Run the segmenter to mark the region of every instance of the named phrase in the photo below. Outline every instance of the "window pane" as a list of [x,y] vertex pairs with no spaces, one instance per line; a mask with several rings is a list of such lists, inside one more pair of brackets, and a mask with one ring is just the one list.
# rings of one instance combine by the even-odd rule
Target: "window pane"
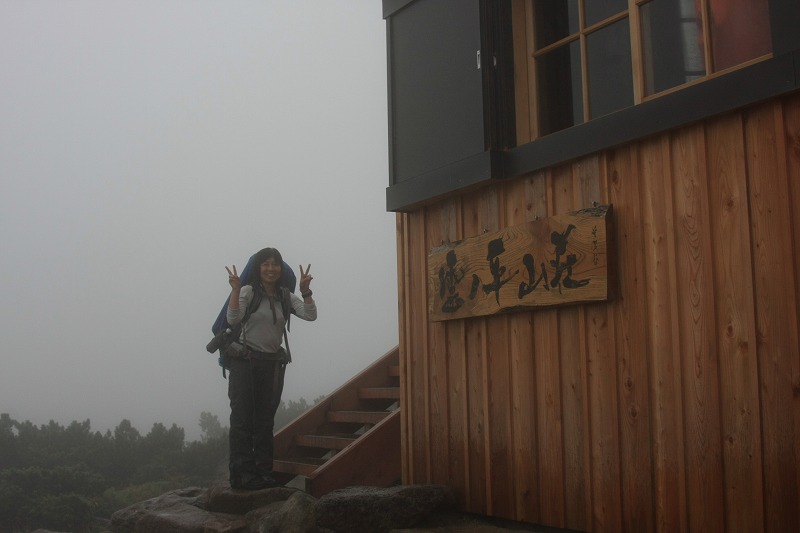
[[534,0],[535,45],[537,49],[544,47],[579,31],[579,21],[578,0]]
[[714,70],[718,71],[747,61],[771,52],[771,43],[768,0],[710,0],[711,47],[713,56]]
[[646,94],[650,95],[688,82],[705,75],[705,70],[701,31],[702,26],[695,9],[695,0],[655,0],[641,7],[641,24]]
[[630,40],[628,17],[592,33],[587,36],[587,64],[590,110],[590,118],[596,118],[625,107],[633,105],[633,89]]
[[584,0],[586,21],[586,26],[588,27],[609,17],[627,9],[628,0]]
[[536,64],[538,110],[540,135],[545,135],[583,122],[583,108],[581,74],[581,59],[579,41],[574,41],[569,44],[558,48],[538,58]]

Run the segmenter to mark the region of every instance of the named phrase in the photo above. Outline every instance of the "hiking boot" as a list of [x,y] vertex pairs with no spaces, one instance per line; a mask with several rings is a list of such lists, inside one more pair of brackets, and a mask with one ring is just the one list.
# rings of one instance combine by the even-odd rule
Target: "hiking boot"
[[276,486],[271,484],[266,480],[261,477],[254,477],[243,482],[239,481],[235,481],[231,483],[231,488],[238,490],[246,490],[250,491],[261,490],[269,488]]
[[279,482],[270,475],[268,474],[262,474],[260,478],[260,479],[270,487],[277,487],[282,486]]
[[272,487],[276,487],[283,486],[273,476],[273,474],[271,466],[267,466],[267,463],[262,463],[257,466],[256,471],[258,476],[261,478]]

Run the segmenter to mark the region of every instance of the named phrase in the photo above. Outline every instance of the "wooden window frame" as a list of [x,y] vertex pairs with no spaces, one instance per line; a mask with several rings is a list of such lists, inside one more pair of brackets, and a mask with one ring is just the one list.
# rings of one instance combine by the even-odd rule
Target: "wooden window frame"
[[[800,31],[800,3],[795,0],[769,0],[773,53],[708,75],[653,95],[644,96],[642,71],[633,75],[640,80],[634,105],[611,114],[586,121],[582,124],[537,138],[539,121],[536,112],[535,80],[527,82],[524,76],[517,76],[517,113],[531,117],[527,132],[517,130],[518,145],[504,154],[503,163],[504,178],[514,177],[552,166],[605,149],[798,90],[800,86]],[[525,37],[515,36],[515,55],[526,55],[529,76],[536,75],[533,61],[531,0],[514,0],[514,17],[526,17]],[[632,55],[635,59],[641,54],[638,21],[635,28],[637,39],[631,39]],[[629,0],[627,15],[632,7],[638,8],[649,0]]]
[[[593,120],[591,116],[590,93],[588,76],[587,47],[587,36],[624,19],[629,18],[630,6],[633,0],[629,0],[628,9],[609,16],[591,25],[586,26],[584,3],[592,0],[579,0],[580,4],[578,12],[579,26],[577,32],[557,40],[540,48],[535,48],[535,29],[536,23],[533,5],[534,0],[526,0],[530,6],[525,17],[527,22],[526,29],[528,33],[526,41],[528,44],[526,53],[530,59],[528,63],[530,83],[529,91],[533,99],[531,107],[531,124],[534,138],[539,138],[545,136],[540,133],[541,122],[538,115],[537,72],[536,63],[539,59],[547,54],[577,41],[580,50],[581,60],[581,91],[583,115],[581,123],[574,126],[579,126]],[[635,70],[633,74],[634,87],[637,86]],[[638,101],[634,93],[634,104]]]
[[537,102],[539,100],[536,63],[543,57],[574,42],[578,41],[581,57],[581,90],[583,113],[582,121],[577,126],[587,123],[600,117],[592,118],[591,97],[591,90],[589,77],[587,40],[590,35],[620,21],[627,20],[629,30],[633,101],[634,106],[659,97],[740,69],[771,58],[771,53],[752,58],[745,62],[715,71],[712,55],[710,12],[709,0],[693,0],[700,3],[700,10],[703,40],[703,51],[706,74],[698,78],[652,94],[646,94],[645,65],[641,16],[642,7],[660,0],[627,0],[627,8],[587,26],[585,11],[585,4],[593,0],[578,0],[578,28],[576,32],[539,48],[535,47],[536,39],[535,30],[537,26],[535,0],[527,0],[525,17],[531,21],[526,25],[527,56],[533,60],[528,63],[531,82],[528,90],[533,96],[533,101],[530,107],[532,128],[531,137],[537,139],[553,133],[542,134]]

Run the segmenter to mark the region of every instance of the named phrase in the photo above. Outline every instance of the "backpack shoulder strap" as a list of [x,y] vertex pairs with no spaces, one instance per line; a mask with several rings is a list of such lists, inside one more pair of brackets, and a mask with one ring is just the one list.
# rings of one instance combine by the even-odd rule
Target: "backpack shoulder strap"
[[291,293],[289,289],[283,286],[281,289],[282,296],[281,301],[282,309],[285,319],[286,319],[283,334],[287,355],[287,364],[291,362],[291,352],[289,346],[288,335],[288,331],[290,328],[290,323],[291,315],[294,311],[291,301]]
[[281,300],[282,310],[288,324],[291,316],[294,312],[292,304],[291,295],[291,291],[285,287],[281,287]]

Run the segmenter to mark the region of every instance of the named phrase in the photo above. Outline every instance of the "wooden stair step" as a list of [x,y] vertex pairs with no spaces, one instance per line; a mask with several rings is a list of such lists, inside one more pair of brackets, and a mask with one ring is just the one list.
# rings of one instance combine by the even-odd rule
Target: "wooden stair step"
[[357,439],[350,437],[343,437],[327,435],[298,435],[295,440],[296,444],[300,446],[334,450],[342,450],[350,444],[354,442]]
[[400,375],[400,369],[399,365],[390,365],[388,368],[388,375],[391,377],[399,377]]
[[385,411],[328,411],[327,417],[330,422],[350,423],[369,424],[377,424],[390,414],[389,412]]
[[320,464],[316,464],[297,461],[283,460],[274,459],[273,464],[273,471],[283,473],[294,475],[309,476],[319,468]]
[[385,399],[400,400],[400,387],[366,387],[364,388],[360,388],[358,392],[358,397],[361,399]]

